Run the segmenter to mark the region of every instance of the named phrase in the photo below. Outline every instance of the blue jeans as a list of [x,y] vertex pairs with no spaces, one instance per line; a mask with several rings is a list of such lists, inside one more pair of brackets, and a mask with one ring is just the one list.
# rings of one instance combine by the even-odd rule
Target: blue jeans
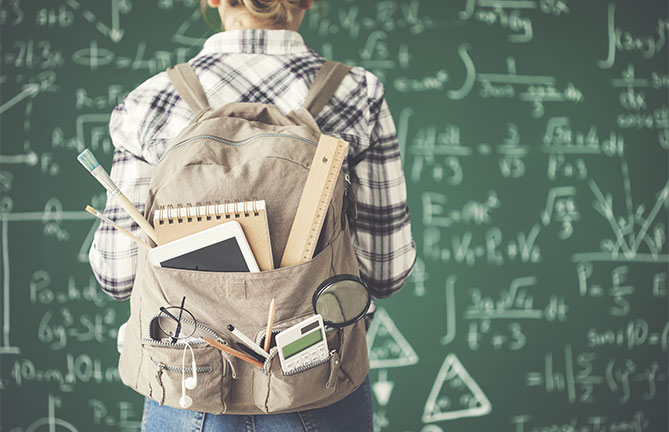
[[235,432],[239,431],[258,432],[292,432],[296,431],[317,432],[338,432],[342,431],[353,432],[369,432],[373,430],[373,415],[369,375],[359,388],[342,400],[325,408],[282,414],[250,415],[213,414],[162,406],[148,397],[145,401],[141,432]]

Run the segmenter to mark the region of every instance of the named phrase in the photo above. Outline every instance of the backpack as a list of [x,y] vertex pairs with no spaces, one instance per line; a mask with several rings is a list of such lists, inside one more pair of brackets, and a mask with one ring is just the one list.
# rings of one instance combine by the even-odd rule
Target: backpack
[[[252,197],[265,198],[274,262],[280,262],[320,135],[315,118],[351,68],[338,63],[325,62],[312,84],[304,105],[286,115],[270,104],[233,102],[212,110],[194,71],[186,62],[168,70],[168,78],[196,116],[191,123],[180,132],[157,165],[151,179],[144,215],[147,219],[161,206],[171,203],[243,200]],[[317,286],[331,276],[341,274],[359,275],[358,263],[352,245],[346,211],[348,204],[347,183],[340,171],[313,258],[300,264],[254,273],[229,273],[186,270],[151,266],[146,249],[140,248],[136,277],[130,300],[131,311],[119,364],[119,374],[124,384],[162,404],[181,409],[182,375],[193,373],[189,356],[183,368],[184,343],[155,339],[155,330],[161,307],[178,306],[183,296],[187,297],[185,307],[197,321],[194,337],[209,337],[232,347],[235,339],[226,327],[229,323],[257,342],[263,341],[268,307],[274,296],[277,304],[272,334],[313,316],[312,296]],[[327,328],[326,337],[330,353],[326,361],[292,374],[283,374],[275,346],[261,369],[202,342],[190,342],[197,366],[198,385],[187,393],[193,402],[189,409],[217,414],[256,414],[289,412],[325,407],[346,397],[363,382],[369,371],[364,320],[342,328]]]

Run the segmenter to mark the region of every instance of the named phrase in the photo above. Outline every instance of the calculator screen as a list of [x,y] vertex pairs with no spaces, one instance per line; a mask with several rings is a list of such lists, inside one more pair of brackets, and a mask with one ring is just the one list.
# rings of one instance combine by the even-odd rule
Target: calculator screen
[[292,356],[300,352],[309,347],[314,345],[322,340],[322,333],[320,329],[308,334],[284,346],[283,351],[283,355],[285,359],[287,359]]

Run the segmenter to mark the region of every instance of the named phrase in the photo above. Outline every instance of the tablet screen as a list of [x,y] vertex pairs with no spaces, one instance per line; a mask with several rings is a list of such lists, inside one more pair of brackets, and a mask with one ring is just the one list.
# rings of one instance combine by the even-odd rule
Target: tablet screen
[[250,272],[241,250],[235,238],[230,238],[179,256],[161,262],[161,266],[180,269],[206,271],[229,272]]

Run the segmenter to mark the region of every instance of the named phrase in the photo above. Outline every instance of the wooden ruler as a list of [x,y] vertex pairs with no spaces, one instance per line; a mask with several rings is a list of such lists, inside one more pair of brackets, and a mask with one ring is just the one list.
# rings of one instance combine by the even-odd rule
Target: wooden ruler
[[344,160],[347,154],[348,142],[331,137],[321,135],[310,169],[281,261],[280,267],[285,267],[307,261],[312,258],[335,186]]

